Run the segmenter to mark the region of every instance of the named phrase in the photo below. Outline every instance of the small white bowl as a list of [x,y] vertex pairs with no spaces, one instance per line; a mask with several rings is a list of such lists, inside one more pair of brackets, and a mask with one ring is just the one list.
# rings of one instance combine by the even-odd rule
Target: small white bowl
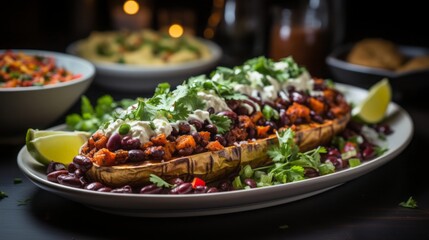
[[[28,128],[43,129],[48,127],[60,118],[64,114],[79,100],[81,96],[89,87],[95,75],[95,67],[89,61],[73,56],[66,54],[54,52],[37,50],[17,49],[10,49],[14,52],[21,52],[28,55],[36,55],[53,57],[56,61],[56,65],[64,68],[75,74],[81,74],[80,78],[65,82],[42,86],[21,87],[11,88],[0,88],[0,102],[2,103],[0,109],[0,143],[4,144],[11,143],[22,143],[25,139],[25,134]],[[0,50],[1,54],[6,50]]]
[[[222,55],[222,49],[216,44],[214,42],[203,39],[198,39],[208,47],[211,53],[211,57],[209,58],[180,64],[160,66],[141,66],[113,63],[104,63],[92,61],[96,68],[97,74],[94,80],[95,83],[103,87],[110,89],[129,92],[151,92],[156,88],[159,83],[167,82],[173,87],[177,86],[190,77],[195,75],[202,74],[211,69],[216,67]],[[65,52],[78,56],[77,49],[82,40],[71,43],[67,48]]]

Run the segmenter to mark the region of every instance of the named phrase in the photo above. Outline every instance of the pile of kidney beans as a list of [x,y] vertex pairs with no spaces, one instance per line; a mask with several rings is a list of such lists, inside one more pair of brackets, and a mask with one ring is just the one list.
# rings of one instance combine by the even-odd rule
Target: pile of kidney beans
[[[73,162],[66,166],[57,162],[52,162],[48,165],[47,172],[47,180],[53,182],[63,185],[78,188],[101,192],[122,193],[149,194],[197,194],[230,191],[235,190],[231,182],[238,173],[235,173],[223,180],[205,185],[199,185],[194,188],[191,182],[187,182],[179,178],[175,178],[168,181],[173,187],[169,188],[158,187],[156,184],[151,184],[138,188],[133,188],[127,185],[117,188],[112,188],[99,182],[89,182],[84,174],[92,167],[92,163],[90,159],[81,155],[74,157]],[[377,157],[375,153],[375,145],[366,139],[361,130],[363,125],[353,121],[351,121],[340,135],[346,140],[358,135],[363,138],[363,142],[358,146],[359,150],[357,156],[362,161],[367,161]],[[342,159],[340,151],[336,146],[326,146],[328,152],[320,157],[322,162],[329,161],[334,165],[337,171],[344,169],[349,167],[347,161]],[[393,132],[389,126],[385,124],[379,124],[370,126],[378,133],[384,135],[388,135]],[[305,168],[305,175],[307,178],[316,177],[319,175],[317,171],[311,168]],[[258,187],[254,179],[245,179],[244,184],[251,188]]]

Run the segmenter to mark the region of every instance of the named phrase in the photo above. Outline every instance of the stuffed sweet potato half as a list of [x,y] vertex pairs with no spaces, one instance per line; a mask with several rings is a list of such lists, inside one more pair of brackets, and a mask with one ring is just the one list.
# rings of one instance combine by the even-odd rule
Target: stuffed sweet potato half
[[283,129],[292,129],[295,134],[295,142],[302,152],[327,143],[345,128],[350,118],[350,108],[343,95],[323,79],[312,78],[304,68],[300,67],[289,57],[278,62],[263,58],[255,58],[233,69],[219,68],[209,76],[198,76],[189,79],[172,91],[168,84],[160,84],[151,98],[145,99],[138,99],[138,103],[118,114],[115,119],[103,124],[80,150],[80,156],[91,160],[92,166],[86,171],[86,176],[89,180],[113,187],[128,185],[136,188],[149,183],[149,178],[153,174],[167,180],[178,177],[183,179],[200,178],[208,182],[218,180],[238,170],[246,164],[256,168],[271,163],[266,151],[271,146],[277,144],[276,132]]

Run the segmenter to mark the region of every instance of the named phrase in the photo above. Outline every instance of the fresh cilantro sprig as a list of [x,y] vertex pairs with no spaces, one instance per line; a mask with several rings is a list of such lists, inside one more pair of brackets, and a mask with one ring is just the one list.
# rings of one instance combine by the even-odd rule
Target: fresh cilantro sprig
[[81,97],[81,114],[73,113],[66,116],[66,124],[70,129],[83,131],[94,132],[104,123],[109,121],[116,117],[120,116],[123,110],[127,108],[137,101],[129,99],[124,99],[119,101],[115,101],[110,95],[104,95],[97,99],[97,102],[95,106],[92,105],[88,97],[84,96]]
[[170,91],[170,85],[167,83],[162,83],[158,85],[152,98],[146,99],[138,99],[138,106],[134,113],[134,120],[151,121],[157,118],[165,118],[172,122],[180,120],[185,120],[193,110],[205,108],[205,104],[197,95],[197,90],[194,88],[190,88],[184,85],[179,85],[174,91]]
[[225,116],[212,114],[211,116],[210,114],[210,119],[213,124],[216,125],[218,133],[222,134],[230,130],[230,129],[232,122],[229,118]]
[[[321,163],[319,154],[326,153],[326,149],[320,146],[314,149],[304,152],[300,152],[298,147],[294,141],[294,132],[290,129],[283,130],[276,132],[279,144],[270,148],[268,154],[273,163],[270,165],[253,169],[249,166],[245,166],[240,173],[240,179],[243,180],[250,177],[256,180],[259,187],[297,181],[305,179],[305,168],[312,168],[321,175],[332,173],[336,170],[331,162]],[[238,186],[237,179],[235,185]]]

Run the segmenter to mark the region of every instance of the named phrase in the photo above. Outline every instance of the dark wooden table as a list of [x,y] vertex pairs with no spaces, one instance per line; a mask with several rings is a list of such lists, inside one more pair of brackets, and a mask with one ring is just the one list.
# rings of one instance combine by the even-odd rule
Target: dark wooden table
[[[398,102],[413,118],[415,130],[413,138],[409,146],[398,156],[385,165],[361,177],[318,195],[278,206],[238,213],[200,217],[170,218],[141,218],[117,216],[97,211],[39,188],[30,182],[18,168],[16,161],[17,153],[24,145],[0,145],[0,190],[9,195],[0,201],[0,239],[124,239],[136,236],[142,239],[185,237],[183,238],[217,239],[232,238],[233,234],[239,239],[429,239],[429,159],[428,155],[429,133],[429,108],[424,102],[411,99]],[[128,94],[118,93],[92,86],[87,93],[92,100],[108,92],[117,99],[134,96]],[[411,196],[418,201],[418,209],[400,208],[399,203],[408,199]],[[22,178],[22,183],[14,185],[14,178]],[[78,111],[78,103],[69,112]]]

